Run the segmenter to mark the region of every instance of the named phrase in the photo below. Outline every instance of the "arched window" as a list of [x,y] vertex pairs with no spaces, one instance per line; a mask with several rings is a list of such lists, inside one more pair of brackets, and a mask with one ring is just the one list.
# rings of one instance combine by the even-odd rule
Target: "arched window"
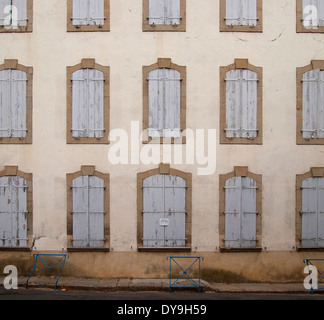
[[68,234],[72,236],[71,242],[72,246],[69,250],[80,248],[97,248],[108,249],[109,245],[107,236],[109,235],[109,175],[100,173],[94,170],[93,166],[83,166],[79,172],[67,175],[69,187],[68,193],[69,197],[68,230]]
[[191,220],[191,175],[177,170],[171,169],[167,166],[163,166],[159,169],[153,170],[138,175],[139,187],[139,196],[138,201],[140,209],[139,216],[141,229],[139,231],[139,250],[144,250],[149,248],[158,249],[177,248],[181,250],[190,250],[191,240],[191,232],[190,228]]
[[81,64],[73,67],[68,67],[68,76],[70,80],[68,104],[68,143],[108,143],[109,123],[109,67],[103,67],[95,63],[93,59],[84,59]]
[[4,168],[6,169],[0,172],[0,247],[10,247],[27,248],[31,241],[30,237],[32,234],[32,175],[18,171],[17,167],[12,166]]

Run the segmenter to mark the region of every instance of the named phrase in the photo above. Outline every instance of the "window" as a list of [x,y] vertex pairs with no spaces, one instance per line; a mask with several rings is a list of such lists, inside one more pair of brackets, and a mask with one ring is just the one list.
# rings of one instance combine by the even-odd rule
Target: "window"
[[304,250],[317,250],[324,249],[324,167],[313,167],[310,171],[304,174],[297,175],[296,182],[296,236],[297,250],[301,251]]
[[227,32],[262,32],[262,0],[220,0],[220,31]]
[[110,31],[110,0],[68,0],[67,15],[67,31],[71,32],[92,31]]
[[152,65],[147,67],[143,67],[144,94],[143,117],[143,130],[147,130],[147,135],[149,140],[156,138],[164,142],[168,141],[164,138],[170,138],[169,141],[173,142],[177,139],[182,139],[181,132],[186,128],[186,103],[185,99],[186,75],[186,68],[171,63],[171,59],[158,59],[158,63]]
[[253,66],[249,64],[247,59],[236,59],[234,64],[220,68],[221,86],[221,91],[220,102],[221,106],[220,123],[220,135],[221,143],[228,144],[262,144],[262,68]]
[[108,143],[109,125],[109,67],[104,67],[95,63],[95,59],[83,59],[81,64],[67,68],[68,88],[68,96],[67,100],[68,110],[67,133],[67,139],[68,143]]
[[324,61],[313,60],[310,65],[301,68],[297,68],[297,144],[324,144]]
[[234,172],[229,174],[220,176],[220,221],[221,251],[240,250],[261,250],[261,212],[262,208],[261,203],[261,190],[262,180],[261,175],[256,175],[249,172],[247,167],[235,167]]
[[0,66],[0,144],[28,144],[32,143],[32,73],[33,75],[32,68],[23,66],[18,64],[18,60],[5,60],[4,64]]
[[32,234],[32,175],[18,170],[18,167],[14,166],[6,166],[3,171],[0,171],[0,249],[8,248],[12,249],[16,248],[30,250]]
[[33,23],[32,18],[33,4],[33,0],[0,0],[0,32],[32,32],[32,25]]
[[320,33],[324,32],[324,2],[321,0],[297,0],[297,33]]
[[143,31],[186,31],[186,0],[143,0]]
[[94,166],[82,166],[81,171],[67,175],[68,191],[68,227],[69,243],[71,246],[67,249],[71,250],[94,249],[109,250],[109,175],[100,173],[95,170]]
[[182,250],[186,251],[191,250],[191,174],[172,169],[167,165],[161,164],[159,169],[155,169],[142,173],[138,174],[138,251],[153,250]]

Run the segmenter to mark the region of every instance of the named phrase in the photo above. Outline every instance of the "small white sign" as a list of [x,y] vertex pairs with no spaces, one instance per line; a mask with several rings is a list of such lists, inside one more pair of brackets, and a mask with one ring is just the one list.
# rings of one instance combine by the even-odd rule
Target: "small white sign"
[[160,226],[168,226],[169,224],[169,219],[167,218],[161,218],[159,221]]

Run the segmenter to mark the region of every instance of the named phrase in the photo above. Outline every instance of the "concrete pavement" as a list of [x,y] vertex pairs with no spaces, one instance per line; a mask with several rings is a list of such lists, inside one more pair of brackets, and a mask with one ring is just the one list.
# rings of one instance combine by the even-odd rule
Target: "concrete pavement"
[[[127,291],[131,292],[146,291],[169,291],[170,287],[170,279],[87,279],[79,278],[59,277],[57,290],[87,290],[112,292]],[[302,282],[298,283],[217,283],[201,280],[201,291],[207,293],[270,293],[301,294],[310,293],[310,290],[305,289]],[[54,288],[56,281],[56,277],[33,277],[30,278],[28,287],[33,288]],[[189,280],[180,280],[173,286],[182,286],[186,287],[195,285]],[[24,288],[28,277],[19,277],[18,282],[19,288]],[[179,290],[198,292],[198,288],[173,288],[172,291]],[[316,290],[315,293],[324,293],[324,290]],[[4,277],[0,280],[3,284]],[[195,280],[197,284],[199,280]],[[173,283],[176,279],[172,280]]]

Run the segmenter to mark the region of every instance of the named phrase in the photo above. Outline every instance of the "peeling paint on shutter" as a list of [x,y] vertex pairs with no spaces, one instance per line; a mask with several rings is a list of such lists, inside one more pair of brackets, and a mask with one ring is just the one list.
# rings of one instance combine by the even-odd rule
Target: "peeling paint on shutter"
[[170,175],[155,175],[147,178],[143,181],[143,246],[158,247],[170,247],[185,246],[186,241],[185,236],[185,222],[186,214],[185,210],[186,188],[186,181],[181,177]]
[[324,247],[324,182],[324,178],[309,178],[304,180],[302,184],[302,213],[301,211],[302,219],[302,235],[301,242],[303,247]]
[[148,133],[150,137],[180,137],[180,83],[181,79],[178,71],[171,69],[157,69],[151,71],[148,78],[149,84],[149,128]]
[[104,0],[73,0],[73,25],[103,25],[105,17],[104,16]]
[[83,69],[73,72],[72,77],[72,136],[76,138],[87,137],[94,137],[99,138],[103,137],[104,131],[104,77],[103,72],[95,69]]
[[0,246],[5,247],[23,247],[27,245],[27,183],[25,179],[15,176],[6,176],[0,178]]
[[257,216],[256,207],[256,183],[253,179],[246,177],[234,177],[227,180],[225,186],[225,246],[234,248],[237,247],[254,247],[256,244],[256,214]]
[[239,137],[244,138],[256,138],[258,133],[257,122],[257,74],[251,70],[239,69],[227,71],[226,76],[226,137],[231,138]]
[[92,176],[82,176],[73,180],[72,186],[73,192],[73,247],[102,247],[104,243],[104,181],[98,177]]
[[0,71],[0,137],[13,137],[22,138],[26,137],[27,132],[26,125],[26,84],[27,80],[26,73],[22,71],[9,69],[7,70]]
[[12,5],[16,7],[18,16],[17,17],[17,21],[12,23],[19,26],[27,26],[27,0],[12,0]]
[[256,26],[257,22],[257,5],[256,0],[226,0],[226,25],[233,26]]
[[303,127],[302,131],[304,139],[324,138],[324,75],[324,71],[321,71],[318,69],[304,73],[303,78]]

